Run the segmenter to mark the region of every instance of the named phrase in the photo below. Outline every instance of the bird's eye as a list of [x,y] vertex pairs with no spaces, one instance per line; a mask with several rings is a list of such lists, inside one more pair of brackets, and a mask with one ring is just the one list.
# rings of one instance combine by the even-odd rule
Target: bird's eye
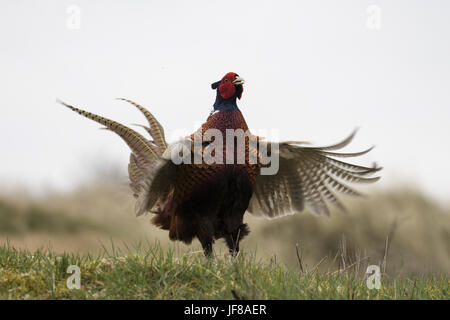
[[226,78],[225,77],[224,82],[228,82],[228,79]]

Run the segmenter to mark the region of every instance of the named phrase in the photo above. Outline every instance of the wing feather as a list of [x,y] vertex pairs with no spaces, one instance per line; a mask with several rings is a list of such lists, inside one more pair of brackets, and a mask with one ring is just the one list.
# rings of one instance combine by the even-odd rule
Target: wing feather
[[[344,183],[373,183],[381,177],[369,177],[383,168],[375,164],[371,167],[361,166],[335,159],[337,157],[357,157],[368,153],[372,148],[359,152],[350,153],[330,152],[330,150],[338,150],[348,145],[356,135],[356,129],[352,134],[337,144],[321,147],[310,147],[300,146],[298,142],[283,142],[279,144],[279,171],[274,175],[259,175],[256,180],[255,191],[250,202],[248,211],[253,214],[271,219],[283,216],[302,212],[305,207],[317,215],[329,215],[328,203],[345,212],[345,208],[334,192],[354,196],[360,196],[360,193]],[[265,147],[270,150],[271,142],[259,142],[269,144]]]

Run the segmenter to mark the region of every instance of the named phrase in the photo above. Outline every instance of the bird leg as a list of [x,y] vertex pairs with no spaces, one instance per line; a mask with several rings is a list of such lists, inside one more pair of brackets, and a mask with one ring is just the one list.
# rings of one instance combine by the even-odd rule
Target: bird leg
[[239,251],[239,247],[240,233],[241,229],[239,227],[235,232],[227,234],[225,238],[229,251],[232,256],[236,256],[237,255]]
[[239,240],[231,235],[233,234],[229,234],[225,237],[227,245],[229,249],[229,253],[233,256],[235,256],[238,254],[239,250]]
[[213,240],[211,239],[199,239],[201,243],[204,253],[205,257],[209,257],[208,258],[212,257],[212,252]]
[[231,233],[228,233],[225,237],[226,243],[229,249],[229,251],[232,256],[236,256],[238,254],[239,250],[239,242],[250,232],[247,224],[241,224],[236,230]]

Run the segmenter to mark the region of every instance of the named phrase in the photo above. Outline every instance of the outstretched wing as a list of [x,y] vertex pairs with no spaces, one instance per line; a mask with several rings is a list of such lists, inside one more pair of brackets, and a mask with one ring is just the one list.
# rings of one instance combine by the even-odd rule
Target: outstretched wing
[[[135,197],[143,198],[143,194],[147,197],[146,192],[150,185],[152,185],[152,198],[146,202],[152,206],[145,206],[138,201],[136,208],[136,214],[140,215],[147,211],[152,211],[155,207],[160,206],[167,200],[167,195],[172,187],[171,180],[166,180],[167,176],[166,172],[172,168],[169,162],[161,158],[167,147],[162,127],[152,114],[143,107],[129,100],[122,99],[134,105],[142,112],[149,122],[150,127],[145,127],[150,134],[153,140],[148,140],[139,133],[132,129],[120,123],[77,108],[58,100],[63,105],[85,117],[101,124],[121,137],[131,149],[130,159],[128,167],[128,171],[130,180],[130,186],[134,193]],[[149,182],[154,181],[154,183]]]
[[[302,212],[305,207],[317,215],[330,215],[326,202],[330,203],[341,210],[346,210],[332,191],[355,196],[361,195],[345,183],[369,183],[377,181],[380,177],[370,177],[370,175],[380,170],[375,164],[371,167],[361,166],[335,159],[339,157],[355,157],[368,153],[372,148],[356,153],[344,153],[332,152],[348,145],[356,133],[356,129],[350,136],[341,142],[334,145],[323,147],[310,147],[300,146],[301,142],[292,141],[279,143],[278,153],[279,157],[279,171],[274,175],[259,175],[256,180],[255,190],[250,202],[248,211],[257,216],[262,216],[270,219]],[[272,143],[268,142],[264,142],[270,150]]]

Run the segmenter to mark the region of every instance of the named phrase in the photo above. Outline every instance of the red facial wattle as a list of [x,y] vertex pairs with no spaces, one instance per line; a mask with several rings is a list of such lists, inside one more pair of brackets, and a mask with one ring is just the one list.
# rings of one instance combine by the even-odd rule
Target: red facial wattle
[[[236,87],[234,83],[233,85],[233,81],[239,76],[237,74],[233,72],[228,72],[222,79],[218,89],[220,94],[223,99],[228,99],[232,97],[236,92]],[[240,90],[238,98],[240,99],[242,95],[243,88],[241,84],[242,90]]]
[[219,85],[219,92],[223,99],[228,99],[232,97],[235,94],[236,90],[235,86],[233,85],[231,81],[226,81],[228,82],[224,82]]

